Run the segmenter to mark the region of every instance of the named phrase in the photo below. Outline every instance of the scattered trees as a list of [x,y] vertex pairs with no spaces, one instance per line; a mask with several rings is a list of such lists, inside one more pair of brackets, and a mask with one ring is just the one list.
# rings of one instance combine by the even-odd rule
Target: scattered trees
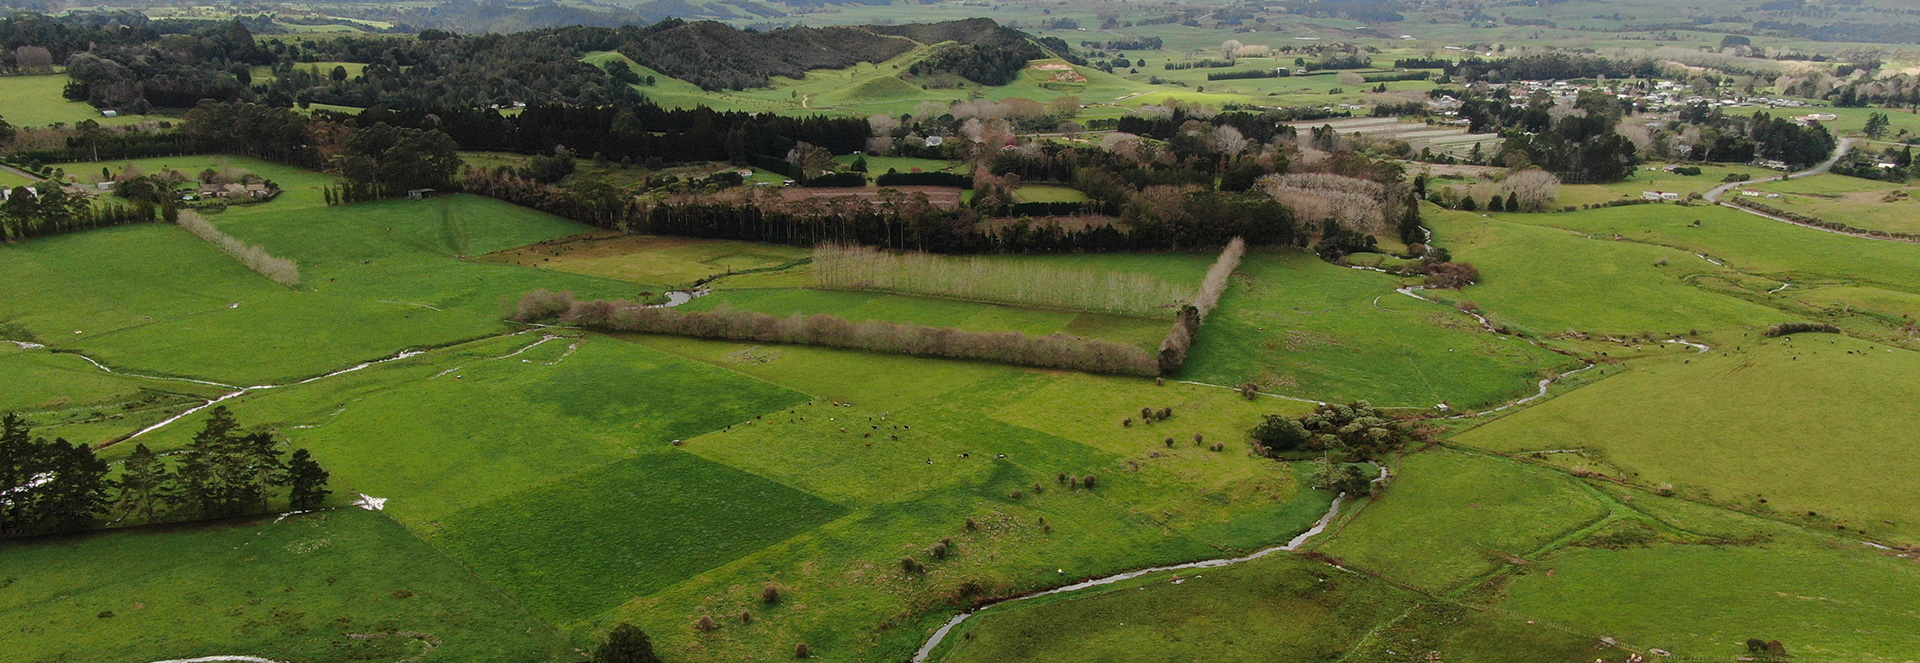
[[178,519],[226,517],[267,511],[275,489],[286,488],[292,509],[315,509],[329,493],[325,486],[329,476],[304,449],[295,450],[292,463],[282,462],[279,441],[267,432],[242,433],[230,412],[224,406],[213,408],[205,425],[173,465],[141,444],[128,456],[117,482],[108,480],[108,467],[87,445],[33,437],[26,421],[11,413],[0,420],[0,534],[30,534],[78,530],[94,526],[99,518],[110,513],[120,520],[150,523]]

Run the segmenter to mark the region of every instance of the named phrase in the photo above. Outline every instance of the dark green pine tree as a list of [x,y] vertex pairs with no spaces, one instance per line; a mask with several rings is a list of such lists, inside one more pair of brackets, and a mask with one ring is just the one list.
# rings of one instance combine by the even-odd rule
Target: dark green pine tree
[[629,623],[621,623],[610,632],[607,638],[595,651],[592,659],[593,663],[660,663],[661,659],[656,654],[648,636],[639,628]]
[[1511,212],[1517,212],[1521,211],[1520,207],[1520,203],[1517,196],[1517,192],[1510,192],[1510,193],[1506,201],[1506,211]]
[[63,439],[55,439],[52,443],[40,442],[48,459],[47,466],[52,479],[42,486],[38,531],[68,531],[86,528],[94,523],[97,517],[109,504],[108,464],[97,457],[92,448],[84,443],[69,443]]
[[218,517],[238,513],[237,493],[233,468],[237,467],[234,432],[239,426],[230,411],[223,405],[212,409],[208,420],[183,452],[178,474],[179,478],[180,500],[200,517]]
[[174,497],[175,477],[163,461],[143,444],[138,444],[123,464],[121,477],[119,481],[118,508],[122,516],[136,516],[141,522],[156,522],[163,508],[171,504]]
[[31,431],[29,424],[16,414],[9,413],[0,419],[0,533],[11,533],[23,530],[27,516],[27,485],[40,471],[39,463],[35,460],[34,445],[30,437]]
[[240,437],[235,444],[232,472],[237,479],[235,483],[235,498],[241,510],[263,512],[270,510],[269,500],[273,486],[282,484],[287,468],[279,448],[279,442],[269,432],[259,432]]
[[312,457],[309,451],[303,448],[294,451],[287,465],[283,483],[289,487],[289,509],[294,510],[306,510],[320,506],[331,492],[325,486],[331,476]]

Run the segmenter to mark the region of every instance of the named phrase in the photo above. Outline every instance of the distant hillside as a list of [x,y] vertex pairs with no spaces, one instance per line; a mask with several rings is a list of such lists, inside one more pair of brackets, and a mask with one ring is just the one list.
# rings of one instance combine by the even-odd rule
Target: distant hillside
[[883,62],[923,45],[957,41],[971,56],[948,66],[933,66],[985,84],[1002,84],[1008,79],[977,64],[983,57],[1004,63],[1045,57],[1048,53],[1023,32],[1002,26],[990,19],[978,18],[929,24],[822,28],[794,27],[762,32],[743,31],[714,21],[691,22],[668,20],[644,29],[640,37],[623,45],[618,51],[639,63],[710,90],[767,87],[772,76],[803,77],[808,69],[845,68],[860,62]]

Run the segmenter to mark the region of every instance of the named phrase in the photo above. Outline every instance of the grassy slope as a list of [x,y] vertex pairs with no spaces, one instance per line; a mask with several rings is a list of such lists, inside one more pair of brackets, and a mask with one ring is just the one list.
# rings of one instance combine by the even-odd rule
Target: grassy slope
[[811,252],[805,248],[754,242],[626,235],[588,235],[550,243],[515,249],[489,255],[487,260],[623,280],[658,287],[684,286],[700,279],[727,274],[734,271],[775,267],[808,257]]
[[[1746,272],[1800,280],[1826,278],[1881,285],[1911,292],[1920,292],[1920,271],[1897,267],[1920,259],[1920,245],[1855,238],[1787,224],[1720,207],[1660,205],[1642,205],[1568,214],[1513,215],[1507,218],[1516,222],[1561,227],[1592,233],[1618,234],[1627,240],[1667,245],[1690,251],[1706,253]],[[1702,221],[1700,227],[1690,227],[1694,220]]]
[[[0,303],[0,315],[52,345],[86,351],[112,365],[253,384],[312,374],[393,353],[410,346],[439,344],[499,332],[503,301],[540,286],[631,297],[631,287],[617,282],[457,260],[456,254],[480,252],[578,232],[580,225],[478,197],[455,197],[423,202],[391,201],[340,209],[276,207],[281,201],[213,217],[224,230],[301,264],[304,287],[291,291],[249,271],[217,249],[179,229],[160,225],[134,226],[52,238],[0,249],[12,258],[0,262],[0,272],[29,296]],[[227,358],[241,346],[258,353],[248,362],[232,362]]]
[[1229,385],[1255,381],[1271,392],[1327,400],[1367,399],[1380,406],[1427,407],[1446,401],[1459,408],[1505,400],[1527,392],[1534,377],[1568,362],[1563,358],[1510,337],[1485,333],[1465,314],[1396,294],[1391,276],[1337,267],[1304,252],[1258,252],[1247,255],[1218,311],[1208,319],[1182,378]]
[[1433,452],[1410,456],[1397,469],[1398,479],[1329,543],[1317,549],[1361,569],[1390,577],[1430,592],[1442,593],[1504,566],[1503,560],[1524,558],[1557,538],[1606,516],[1609,510],[1588,491],[1552,472],[1509,462],[1450,452]]
[[[1643,647],[1659,647],[1683,658],[1726,660],[1746,653],[1746,638],[1780,639],[1797,658],[1885,663],[1909,660],[1920,644],[1920,619],[1908,608],[1920,594],[1920,572],[1909,554],[1876,550],[1854,541],[1677,500],[1608,489],[1667,533],[1649,542],[1619,546],[1576,546],[1561,550],[1503,588],[1505,608],[1588,632],[1606,633]],[[1703,545],[1700,541],[1714,539],[1746,542]]]
[[1562,631],[1521,625],[1516,617],[1423,603],[1424,597],[1367,576],[1343,572],[1321,563],[1290,555],[1278,555],[1234,567],[1151,576],[1100,590],[1007,605],[974,618],[953,634],[931,660],[956,663],[975,661],[1221,661],[1400,660],[1408,652],[1440,651],[1445,660],[1482,663],[1618,660],[1626,655],[1621,652],[1596,652],[1587,638]]
[[1920,232],[1920,203],[1909,197],[1892,201],[1884,200],[1893,191],[1912,191],[1907,184],[1883,182],[1828,174],[1757,185],[1756,190],[1787,194],[1777,199],[1759,198],[1757,202],[1789,211],[1809,215],[1825,220],[1845,223],[1859,228],[1911,233]]
[[1684,252],[1658,246],[1606,240],[1553,229],[1507,223],[1507,219],[1526,215],[1496,215],[1490,219],[1477,214],[1429,209],[1428,219],[1440,246],[1449,249],[1455,259],[1472,263],[1481,270],[1481,283],[1460,291],[1428,294],[1446,301],[1473,301],[1492,313],[1495,319],[1550,334],[1569,329],[1592,333],[1630,334],[1648,330],[1684,336],[1695,330],[1750,331],[1792,318],[1765,306],[1705,291],[1688,284],[1686,280],[1699,273],[1731,274]]
[[1900,541],[1920,542],[1920,522],[1913,517],[1918,504],[1902,481],[1872,480],[1867,475],[1907,476],[1920,469],[1908,431],[1920,424],[1911,405],[1920,395],[1912,376],[1920,374],[1920,355],[1843,337],[1812,333],[1783,339],[1735,341],[1739,346],[1701,356],[1643,361],[1634,369],[1464,434],[1463,442],[1502,451],[1579,447],[1595,448],[1611,462],[1636,472],[1636,480],[1652,485],[1673,484],[1687,493],[1746,506],[1761,506],[1786,514],[1820,513],[1822,524],[1842,524]]
[[15,661],[143,661],[163,658],[266,653],[286,660],[393,660],[418,654],[425,644],[411,636],[354,641],[347,634],[417,631],[439,645],[428,660],[573,661],[565,638],[502,594],[380,514],[350,509],[278,519],[261,519],[14,542],[0,548],[0,652],[0,658]]

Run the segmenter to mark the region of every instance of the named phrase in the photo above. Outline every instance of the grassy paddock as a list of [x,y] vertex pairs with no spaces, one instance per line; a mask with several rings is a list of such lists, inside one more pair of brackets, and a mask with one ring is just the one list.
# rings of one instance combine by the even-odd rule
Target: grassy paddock
[[[417,655],[435,644],[428,660],[577,661],[566,638],[500,592],[380,514],[350,508],[278,519],[266,518],[7,542],[0,555],[0,658],[13,661],[141,661],[214,655],[265,654],[281,660],[394,660]],[[418,633],[423,635],[354,640],[349,634]]]
[[1625,660],[1626,652],[1597,650],[1593,640],[1561,630],[1523,625],[1517,617],[1427,602],[1427,598],[1385,582],[1296,556],[1278,555],[1233,567],[1155,575],[1091,591],[1012,604],[978,615],[953,632],[930,660],[948,663],[1019,661],[1097,661],[1113,663],[1182,660],[1233,662],[1334,660],[1359,654],[1370,660],[1400,660],[1404,652],[1441,652],[1448,661],[1535,663]]
[[93,120],[108,126],[135,124],[152,118],[145,116],[126,114],[111,118],[101,116],[100,110],[84,102],[66,100],[63,91],[71,79],[63,74],[24,76],[0,76],[0,115],[13,125],[25,127],[42,126],[58,123],[73,124],[87,120]]
[[1220,308],[1208,319],[1181,377],[1218,384],[1258,383],[1269,392],[1327,400],[1367,399],[1379,406],[1429,407],[1445,401],[1458,408],[1498,402],[1529,392],[1536,377],[1574,362],[1515,338],[1486,333],[1471,318],[1451,309],[1394,293],[1395,280],[1387,275],[1338,267],[1302,251],[1250,252],[1233,278]]
[[1920,471],[1910,430],[1920,423],[1911,405],[1920,395],[1912,376],[1920,374],[1920,354],[1830,334],[1806,334],[1766,340],[1755,334],[1707,355],[1641,361],[1631,370],[1473,430],[1458,438],[1465,443],[1505,452],[1575,446],[1595,449],[1612,463],[1630,470],[1632,479],[1651,486],[1672,485],[1684,494],[1808,521],[1829,528],[1837,525],[1902,542],[1920,542],[1920,503],[1902,482],[1869,479],[1872,472],[1901,477]]
[[[774,268],[808,257],[807,249],[782,245],[726,240],[708,240],[671,237],[595,233],[544,242],[488,255],[485,260],[623,280],[665,289],[739,271]],[[717,282],[715,287],[729,287],[732,279]]]
[[814,249],[814,269],[821,286],[829,289],[886,291],[1069,310],[1092,311],[1149,317],[1168,316],[1193,296],[1193,288],[1137,273],[1087,271],[1024,263],[943,257],[920,253],[892,253],[858,246],[824,246]]

